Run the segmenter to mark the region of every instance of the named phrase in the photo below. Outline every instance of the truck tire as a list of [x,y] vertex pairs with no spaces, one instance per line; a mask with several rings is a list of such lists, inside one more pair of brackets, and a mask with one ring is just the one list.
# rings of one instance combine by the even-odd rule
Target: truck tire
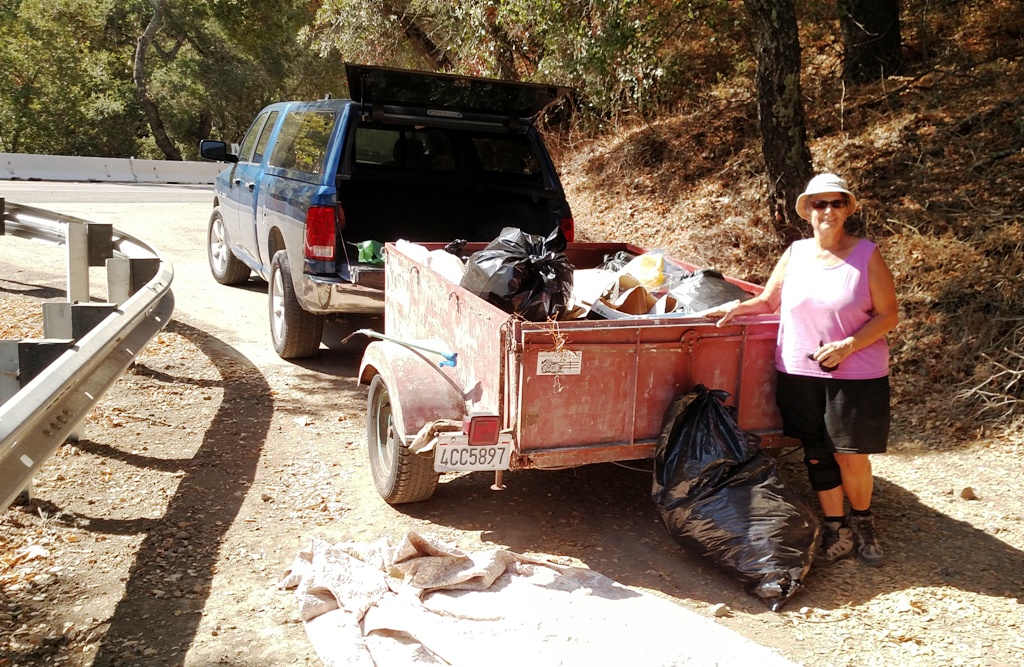
[[269,311],[271,331],[274,348],[281,358],[288,359],[302,358],[312,356],[319,350],[324,324],[324,317],[304,310],[296,299],[288,258],[285,250],[280,250],[274,256],[271,263],[269,281]]
[[216,282],[223,285],[236,285],[249,280],[252,270],[234,255],[230,248],[227,233],[219,206],[215,207],[209,221],[207,238],[209,266]]
[[439,473],[433,471],[433,460],[414,453],[405,445],[399,424],[393,422],[390,393],[382,375],[375,375],[370,384],[367,407],[367,434],[368,452],[372,476],[377,491],[386,502],[392,505],[428,500],[433,494],[439,479]]

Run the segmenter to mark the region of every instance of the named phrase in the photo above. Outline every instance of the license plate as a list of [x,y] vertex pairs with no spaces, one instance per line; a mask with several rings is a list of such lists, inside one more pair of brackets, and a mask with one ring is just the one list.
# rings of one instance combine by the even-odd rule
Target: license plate
[[513,448],[513,442],[510,434],[500,434],[498,443],[494,445],[468,445],[468,436],[457,433],[439,433],[434,456],[434,470],[438,472],[461,471],[508,470]]

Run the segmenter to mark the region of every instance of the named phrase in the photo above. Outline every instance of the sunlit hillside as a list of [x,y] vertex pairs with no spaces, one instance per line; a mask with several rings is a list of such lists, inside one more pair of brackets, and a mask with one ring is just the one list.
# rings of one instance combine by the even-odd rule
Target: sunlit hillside
[[[908,63],[902,75],[858,88],[841,84],[840,46],[822,24],[802,33],[804,94],[815,171],[836,171],[849,179],[864,205],[859,217],[865,234],[879,243],[897,279],[903,321],[890,339],[894,360],[894,395],[904,428],[920,429],[922,435],[967,437],[1007,428],[1019,430],[1024,410],[1024,79],[1024,9],[1019,2],[970,3],[957,14],[936,14],[928,25],[904,25]],[[782,249],[767,220],[753,81],[747,71],[697,93],[674,113],[646,123],[621,123],[615,131],[594,139],[568,134],[557,148],[581,240],[629,241],[648,248],[666,248],[694,262],[763,283]]]

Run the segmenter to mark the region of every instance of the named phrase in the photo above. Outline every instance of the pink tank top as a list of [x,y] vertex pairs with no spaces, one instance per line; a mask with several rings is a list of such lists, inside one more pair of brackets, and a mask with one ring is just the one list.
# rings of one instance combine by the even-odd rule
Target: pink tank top
[[889,352],[885,337],[850,355],[831,373],[821,370],[817,362],[807,357],[822,343],[842,340],[853,334],[874,316],[868,280],[868,263],[876,245],[862,238],[844,262],[826,268],[815,261],[816,249],[813,238],[793,242],[781,292],[780,321],[776,352],[776,367],[779,371],[796,375],[845,379],[873,379],[888,375]]

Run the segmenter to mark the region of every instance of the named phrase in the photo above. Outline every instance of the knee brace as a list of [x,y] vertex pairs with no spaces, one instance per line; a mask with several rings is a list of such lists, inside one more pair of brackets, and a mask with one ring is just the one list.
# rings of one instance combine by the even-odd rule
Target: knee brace
[[805,465],[807,466],[810,484],[814,491],[827,491],[842,485],[841,470],[832,452],[822,447],[809,447],[805,444]]

